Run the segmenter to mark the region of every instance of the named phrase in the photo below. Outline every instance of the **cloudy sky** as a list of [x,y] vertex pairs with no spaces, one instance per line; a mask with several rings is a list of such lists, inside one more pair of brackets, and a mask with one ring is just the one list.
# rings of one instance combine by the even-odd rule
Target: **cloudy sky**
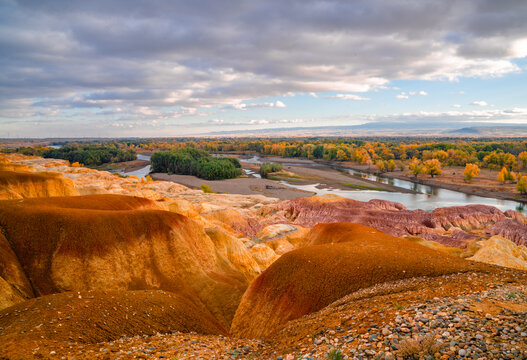
[[274,0],[110,1],[32,1],[0,0],[0,137],[135,136],[178,136],[237,129],[359,124],[372,121],[456,122],[464,126],[471,122],[527,123],[527,0],[366,0],[362,1]]

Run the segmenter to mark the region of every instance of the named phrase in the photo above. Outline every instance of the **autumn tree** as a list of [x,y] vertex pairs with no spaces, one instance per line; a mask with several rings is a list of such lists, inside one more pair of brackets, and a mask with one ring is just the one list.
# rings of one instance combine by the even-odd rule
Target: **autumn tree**
[[518,181],[517,184],[517,188],[518,192],[523,195],[527,194],[527,176],[521,176]]
[[432,178],[436,175],[440,175],[442,173],[440,160],[436,159],[429,159],[431,160],[426,160],[424,163],[425,173],[430,175]]
[[416,177],[420,174],[424,172],[424,167],[422,162],[416,158],[414,156],[411,161],[408,167],[410,172],[411,173]]
[[338,161],[343,161],[347,160],[347,155],[345,151],[341,149],[340,149],[337,151],[336,158]]
[[377,169],[381,172],[385,172],[386,170],[385,162],[381,160],[380,160],[376,162],[376,165]]
[[515,181],[516,179],[516,175],[514,172],[508,171],[510,170],[506,167],[503,167],[499,174],[498,173],[498,178],[497,178],[500,183],[504,183],[508,181]]
[[478,176],[480,172],[480,168],[475,164],[467,163],[465,167],[464,173],[464,179],[466,182],[470,182],[474,177]]
[[524,151],[520,153],[517,158],[520,165],[521,166],[524,168],[527,168],[527,151]]

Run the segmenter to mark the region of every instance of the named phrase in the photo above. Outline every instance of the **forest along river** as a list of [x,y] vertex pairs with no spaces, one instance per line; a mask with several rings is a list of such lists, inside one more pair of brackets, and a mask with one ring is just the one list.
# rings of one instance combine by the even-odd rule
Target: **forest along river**
[[[511,209],[523,212],[525,204],[515,201],[490,198],[466,194],[461,192],[450,190],[428,185],[424,185],[404,180],[388,178],[350,169],[340,169],[347,172],[351,175],[360,177],[368,180],[391,185],[402,188],[412,190],[418,192],[418,194],[369,190],[346,190],[327,188],[323,188],[323,184],[318,183],[306,185],[296,185],[283,181],[279,182],[284,185],[307,191],[313,192],[318,195],[329,194],[333,194],[360,201],[368,201],[372,199],[379,199],[393,201],[401,203],[409,209],[421,209],[429,211],[439,207],[458,206],[476,204],[480,204],[493,206],[503,211]],[[312,162],[304,162],[301,164],[283,162],[282,165],[326,166]],[[255,156],[249,159],[243,159],[243,161],[255,164],[262,164],[261,157]]]

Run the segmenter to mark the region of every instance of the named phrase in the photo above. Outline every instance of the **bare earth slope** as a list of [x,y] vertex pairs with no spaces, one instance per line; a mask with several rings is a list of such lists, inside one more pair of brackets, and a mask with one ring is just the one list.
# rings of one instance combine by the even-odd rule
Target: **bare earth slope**
[[248,284],[244,275],[219,253],[201,225],[182,215],[156,209],[155,204],[148,199],[115,195],[93,195],[85,196],[0,202],[0,225],[13,251],[20,263],[37,296],[67,291],[161,289],[185,295],[210,310],[223,326],[228,327],[240,298]]

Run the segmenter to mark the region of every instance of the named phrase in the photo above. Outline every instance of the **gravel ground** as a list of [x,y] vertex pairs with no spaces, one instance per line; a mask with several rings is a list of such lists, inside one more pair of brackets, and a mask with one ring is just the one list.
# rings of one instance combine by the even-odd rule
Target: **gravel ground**
[[[273,359],[281,360],[312,359],[327,359],[330,351],[340,350],[344,359],[403,359],[400,350],[409,339],[426,339],[429,344],[430,354],[414,357],[417,359],[527,359],[527,284],[495,281],[486,285],[486,289],[464,293],[456,296],[437,297],[414,301],[399,306],[385,300],[387,295],[367,299],[367,307],[358,307],[354,313],[345,308],[337,315],[344,319],[346,326],[328,326],[317,332],[284,348],[283,344],[259,340],[237,339],[227,337],[177,333],[149,336],[123,337],[115,341],[96,344],[62,343],[50,343],[34,348],[31,352],[34,358],[79,359]],[[277,336],[288,336],[285,331]],[[472,278],[479,275],[464,275]],[[481,275],[481,281],[487,280]]]

